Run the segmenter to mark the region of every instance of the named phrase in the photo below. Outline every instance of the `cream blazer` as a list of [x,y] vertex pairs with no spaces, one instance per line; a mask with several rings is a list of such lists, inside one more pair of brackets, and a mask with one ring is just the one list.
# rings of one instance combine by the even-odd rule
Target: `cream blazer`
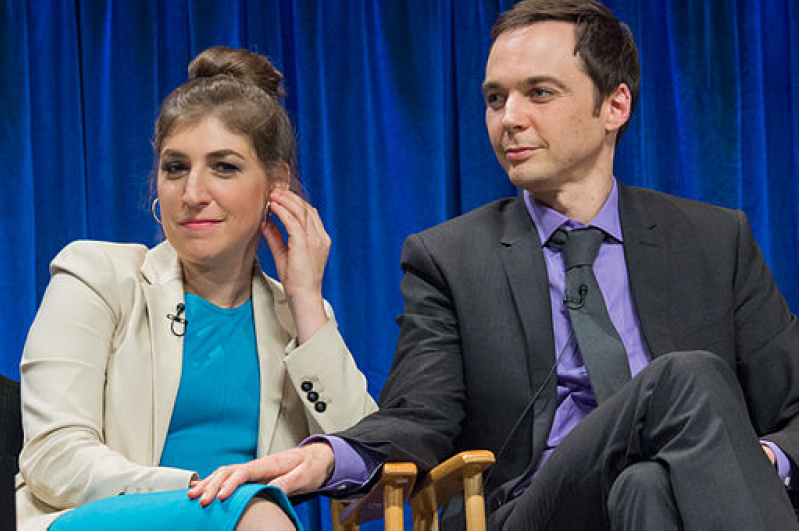
[[[174,314],[177,302],[183,301],[182,272],[175,250],[167,241],[150,250],[141,245],[81,241],[70,244],[52,261],[50,282],[28,336],[21,363],[23,424],[25,437],[16,484],[18,529],[45,529],[62,511],[91,501],[121,494],[187,488],[193,471],[158,466],[169,426],[181,376],[183,339],[172,334],[166,314]],[[311,434],[343,430],[377,408],[366,387],[366,382],[340,335],[329,305],[324,303],[331,320],[308,341],[296,347],[296,329],[281,284],[268,277],[256,265],[252,280],[252,302],[260,368],[261,393],[257,456],[289,449]],[[312,403],[300,386],[309,381],[319,400]],[[208,382],[208,394],[214,395],[214,382]]]

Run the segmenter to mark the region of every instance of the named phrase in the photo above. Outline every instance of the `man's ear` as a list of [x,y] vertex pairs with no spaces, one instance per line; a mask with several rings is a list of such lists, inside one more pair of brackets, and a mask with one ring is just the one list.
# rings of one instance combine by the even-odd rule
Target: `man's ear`
[[611,93],[605,101],[607,115],[606,122],[606,132],[611,133],[618,130],[629,120],[631,111],[632,99],[629,87],[623,82]]

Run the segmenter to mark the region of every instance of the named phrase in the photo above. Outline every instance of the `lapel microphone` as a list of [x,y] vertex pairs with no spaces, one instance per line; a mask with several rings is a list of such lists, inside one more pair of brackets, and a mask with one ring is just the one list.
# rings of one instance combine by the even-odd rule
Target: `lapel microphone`
[[[185,304],[182,302],[178,302],[176,306],[176,314],[167,314],[166,317],[171,323],[170,327],[171,331],[175,336],[180,337],[185,335],[188,322],[186,319],[181,317],[181,315],[185,310]],[[176,322],[178,327],[183,329],[179,330],[181,331],[176,330]]]

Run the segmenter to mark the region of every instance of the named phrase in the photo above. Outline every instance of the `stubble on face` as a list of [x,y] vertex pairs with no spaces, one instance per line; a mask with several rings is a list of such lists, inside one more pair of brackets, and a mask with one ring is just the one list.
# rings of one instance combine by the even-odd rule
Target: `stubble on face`
[[594,83],[582,69],[580,57],[574,55],[575,31],[572,23],[548,21],[509,31],[499,36],[492,47],[487,64],[483,89],[486,101],[486,124],[496,156],[515,186],[529,191],[538,199],[552,198],[576,187],[605,185],[612,180],[612,158],[613,144],[608,142],[604,109],[597,115]]

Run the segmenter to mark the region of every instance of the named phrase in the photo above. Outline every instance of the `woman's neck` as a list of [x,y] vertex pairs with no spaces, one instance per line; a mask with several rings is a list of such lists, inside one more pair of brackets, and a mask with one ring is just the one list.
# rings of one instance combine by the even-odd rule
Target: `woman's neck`
[[242,260],[228,267],[218,267],[182,262],[184,291],[197,295],[210,302],[220,307],[227,308],[237,307],[249,300],[251,296],[251,282],[254,257],[248,260]]

